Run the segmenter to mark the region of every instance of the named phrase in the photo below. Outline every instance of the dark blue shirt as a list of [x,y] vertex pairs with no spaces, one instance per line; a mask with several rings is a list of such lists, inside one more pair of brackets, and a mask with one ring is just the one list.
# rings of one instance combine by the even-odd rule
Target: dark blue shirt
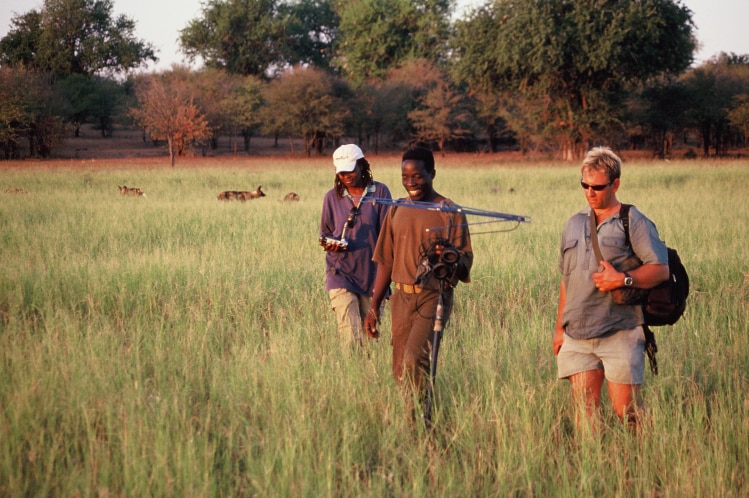
[[[377,265],[372,260],[372,255],[381,227],[389,206],[373,202],[375,198],[392,199],[387,185],[375,181],[368,186],[359,205],[359,212],[351,228],[347,228],[344,235],[348,245],[346,251],[334,252],[326,252],[326,290],[344,288],[357,294],[371,296]],[[347,192],[341,199],[333,188],[326,193],[323,203],[320,230],[320,235],[334,238],[340,240],[344,225],[355,205],[354,200]]]

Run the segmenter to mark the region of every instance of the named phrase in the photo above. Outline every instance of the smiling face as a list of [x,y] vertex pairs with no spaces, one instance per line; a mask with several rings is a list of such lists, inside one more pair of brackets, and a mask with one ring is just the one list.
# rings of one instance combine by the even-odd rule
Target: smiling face
[[433,201],[435,197],[435,193],[433,189],[434,172],[429,172],[426,167],[424,161],[420,160],[409,159],[402,161],[402,184],[408,194],[410,199],[416,201],[424,201],[428,202]]
[[340,181],[350,192],[353,190],[361,189],[366,186],[366,184],[363,179],[360,166],[357,164],[353,171],[347,172],[338,173],[337,176]]

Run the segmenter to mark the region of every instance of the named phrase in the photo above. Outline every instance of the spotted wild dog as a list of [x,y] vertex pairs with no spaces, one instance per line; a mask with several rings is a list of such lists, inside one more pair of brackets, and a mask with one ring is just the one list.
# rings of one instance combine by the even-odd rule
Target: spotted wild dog
[[262,190],[260,185],[256,190],[252,191],[243,191],[235,192],[236,196],[239,200],[244,201],[255,199],[260,197],[264,197],[266,194]]
[[296,193],[294,192],[290,192],[284,197],[284,201],[298,201],[300,200],[300,196]]
[[28,194],[28,191],[22,188],[7,188],[5,191],[6,194]]
[[142,196],[146,196],[145,192],[139,188],[130,187],[124,186],[118,186],[120,194],[123,195]]

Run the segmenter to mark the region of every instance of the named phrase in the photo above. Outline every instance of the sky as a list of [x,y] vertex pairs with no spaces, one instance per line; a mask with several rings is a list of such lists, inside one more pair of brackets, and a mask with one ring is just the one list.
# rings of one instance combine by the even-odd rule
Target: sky
[[[179,31],[187,26],[189,21],[201,16],[201,0],[113,0],[113,17],[123,14],[136,22],[135,36],[153,45],[160,60],[157,64],[150,64],[147,69],[160,71],[170,68],[173,63],[185,63],[178,44]],[[699,64],[722,52],[744,55],[749,54],[749,37],[745,33],[745,26],[749,16],[749,0],[682,0],[682,4],[693,12],[693,20],[696,26],[696,33],[700,48],[695,56],[695,63]],[[0,37],[6,36],[10,28],[10,20],[17,14],[23,14],[35,8],[40,9],[43,4],[43,0],[2,0],[0,7]],[[457,14],[459,18],[465,9],[485,4],[484,0],[458,0]]]

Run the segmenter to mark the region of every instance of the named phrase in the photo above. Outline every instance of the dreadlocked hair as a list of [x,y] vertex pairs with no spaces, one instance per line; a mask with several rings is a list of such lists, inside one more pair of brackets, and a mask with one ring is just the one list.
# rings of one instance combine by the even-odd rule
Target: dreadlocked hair
[[[355,185],[358,187],[365,187],[374,181],[373,175],[368,161],[364,158],[359,158],[356,163],[360,170],[361,176],[361,185]],[[342,198],[346,189],[345,185],[342,183],[337,174],[336,173],[334,181],[334,188],[339,198]]]

